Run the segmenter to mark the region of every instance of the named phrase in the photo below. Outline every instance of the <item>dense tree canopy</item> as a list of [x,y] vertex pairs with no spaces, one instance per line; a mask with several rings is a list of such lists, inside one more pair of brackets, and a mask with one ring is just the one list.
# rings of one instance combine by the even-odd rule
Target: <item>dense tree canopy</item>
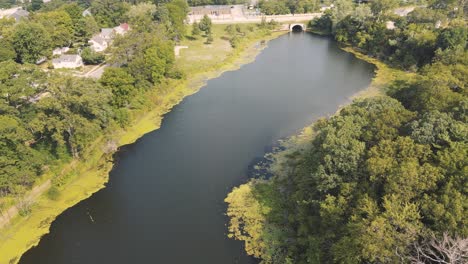
[[[185,33],[184,21],[187,8],[185,1],[171,1],[157,5],[141,3],[129,9],[129,4],[121,1],[106,0],[87,3],[56,0],[45,4],[37,11],[31,13],[29,20],[18,23],[10,19],[0,19],[0,31],[2,35],[0,42],[0,197],[7,195],[20,195],[34,184],[38,176],[55,166],[71,159],[81,159],[89,148],[96,140],[119,126],[124,127],[131,121],[132,111],[138,111],[154,103],[147,100],[148,94],[155,94],[159,86],[172,76],[179,76],[174,68],[174,40],[182,38]],[[45,57],[51,58],[53,47],[69,46],[81,50],[81,55],[85,64],[99,64],[105,59],[103,54],[98,54],[86,46],[87,40],[103,26],[111,27],[128,20],[131,24],[131,30],[124,35],[116,36],[109,51],[108,58],[114,67],[107,67],[99,81],[85,78],[74,77],[64,72],[47,71],[33,64]],[[90,6],[93,16],[82,16],[83,9]]]
[[17,61],[25,63],[34,63],[44,56],[48,56],[50,52],[51,48],[51,39],[48,33],[44,27],[40,24],[32,22],[20,22],[14,29],[12,37],[12,43],[14,47],[15,51],[17,55]]
[[262,13],[268,15],[294,14],[308,13],[318,11],[320,5],[320,1],[316,0],[270,0],[266,1],[262,0],[257,3]]
[[[357,100],[330,118],[317,121],[313,127],[314,134],[309,142],[303,142],[289,150],[274,154],[273,166],[269,169],[273,176],[267,180],[254,179],[232,191],[225,200],[228,204],[227,214],[230,218],[229,236],[245,241],[246,253],[262,259],[262,263],[437,263],[434,259],[450,259],[459,245],[466,243],[468,234],[467,176],[468,168],[468,102],[466,86],[468,82],[467,26],[449,15],[430,17],[441,12],[444,6],[451,8],[457,1],[433,1],[438,10],[417,9],[407,17],[396,17],[388,13],[395,5],[394,1],[372,1],[372,17],[368,8],[355,8],[349,0],[335,1],[337,7],[311,23],[315,28],[333,35],[336,39],[389,62],[396,67],[413,70],[417,73],[411,78],[402,78],[389,84],[387,95]],[[393,19],[397,28],[389,30],[384,23],[388,20]],[[438,21],[446,21],[447,26],[439,29],[434,25]],[[466,258],[457,261],[448,263],[465,263]]]
[[67,12],[63,11],[52,11],[54,12],[38,13],[34,18],[34,20],[41,24],[44,28],[49,34],[51,39],[51,45],[54,47],[58,47],[69,46],[73,39],[74,33],[73,22],[70,16]]

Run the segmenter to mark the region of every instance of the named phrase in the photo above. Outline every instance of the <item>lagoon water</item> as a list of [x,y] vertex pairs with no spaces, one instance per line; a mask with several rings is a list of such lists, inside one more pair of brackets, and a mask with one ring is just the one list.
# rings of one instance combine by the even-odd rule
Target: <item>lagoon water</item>
[[146,263],[169,264],[206,264],[255,263],[259,262],[244,253],[242,243],[226,238],[226,206],[223,200],[233,187],[246,181],[248,168],[256,158],[262,157],[267,149],[279,139],[290,135],[322,116],[333,114],[341,104],[349,102],[349,97],[368,86],[373,75],[373,66],[357,59],[352,55],[341,51],[333,41],[306,33],[291,33],[271,41],[253,63],[209,81],[200,92],[187,98],[166,115],[160,129],[146,135],[133,144],[121,148],[116,155],[116,163],[111,173],[108,185],[88,199],[67,210],[53,222],[50,234],[43,237],[39,245],[26,253],[21,259],[20,264],[141,264]]

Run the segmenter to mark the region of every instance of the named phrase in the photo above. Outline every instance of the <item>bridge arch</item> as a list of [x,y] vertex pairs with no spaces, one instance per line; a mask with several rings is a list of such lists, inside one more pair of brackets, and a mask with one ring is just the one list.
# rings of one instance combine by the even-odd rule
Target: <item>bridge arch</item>
[[306,28],[305,24],[299,23],[294,23],[289,25],[289,30],[292,32],[301,32],[306,30]]

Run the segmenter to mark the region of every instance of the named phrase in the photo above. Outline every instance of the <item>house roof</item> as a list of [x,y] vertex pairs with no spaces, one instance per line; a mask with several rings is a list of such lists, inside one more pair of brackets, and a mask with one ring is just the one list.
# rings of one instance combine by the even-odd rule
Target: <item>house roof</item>
[[22,18],[29,16],[29,12],[25,10],[24,11],[21,7],[17,7],[16,8],[6,9],[4,10],[0,10],[0,18],[4,18],[5,17],[9,18],[13,18],[17,21],[18,21]]
[[58,47],[54,49],[53,52],[67,52],[69,49],[69,47]]
[[123,23],[118,26],[125,31],[128,31],[129,29],[129,27],[128,23]]
[[114,33],[114,29],[112,28],[102,28],[101,31],[101,37],[106,38],[111,38]]
[[29,12],[25,10],[21,10],[23,9],[19,10],[14,13],[9,17],[11,17],[15,19],[17,21],[21,20],[21,19],[29,16]]
[[89,40],[97,43],[100,45],[102,45],[106,44],[106,40],[102,37],[100,35],[96,35],[94,36]]
[[60,63],[71,62],[75,62],[81,58],[80,56],[75,54],[70,55],[64,54],[66,55],[62,55],[58,58],[52,60],[53,63]]

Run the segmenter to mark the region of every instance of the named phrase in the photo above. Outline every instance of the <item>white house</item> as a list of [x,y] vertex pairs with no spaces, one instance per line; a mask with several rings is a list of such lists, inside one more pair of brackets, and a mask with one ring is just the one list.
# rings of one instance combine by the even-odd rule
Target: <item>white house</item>
[[93,51],[98,52],[102,52],[102,51],[106,50],[109,45],[109,42],[103,38],[98,34],[98,35],[93,36],[88,42],[90,45],[90,47]]
[[76,54],[74,55],[62,55],[58,58],[52,60],[52,63],[55,69],[64,68],[77,68],[83,66],[83,64],[81,56]]
[[62,48],[57,48],[53,50],[53,55],[60,55],[64,54],[69,51],[70,48],[68,47],[60,47]]

